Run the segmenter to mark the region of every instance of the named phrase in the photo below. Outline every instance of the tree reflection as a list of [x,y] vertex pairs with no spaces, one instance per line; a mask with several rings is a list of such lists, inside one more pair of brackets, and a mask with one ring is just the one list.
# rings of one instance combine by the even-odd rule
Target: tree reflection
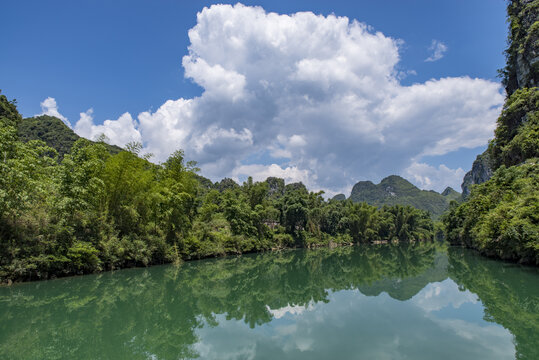
[[[193,345],[198,342],[197,329],[207,326],[218,326],[218,318],[241,320],[253,328],[271,321],[274,315],[268,310],[292,306],[307,306],[311,303],[328,302],[330,292],[350,289],[376,296],[383,292],[398,300],[408,300],[429,283],[447,278],[447,251],[434,243],[348,247],[276,252],[186,263],[179,267],[163,266],[19,285],[0,289],[0,358],[36,359],[77,358],[95,358],[98,353],[117,359],[145,359],[153,357],[160,359],[194,358],[198,355]],[[524,343],[533,344],[531,337],[537,333],[537,289],[524,289],[524,283],[511,274],[511,268],[472,257],[451,249],[449,253],[450,275],[459,284],[478,294],[487,307],[488,317],[511,329],[517,338],[519,353],[538,354]],[[516,322],[528,324],[529,333],[516,326],[511,327]]]
[[485,308],[484,320],[492,322],[496,322],[506,328],[514,335],[517,359],[539,359],[539,285],[537,280],[539,273],[537,268],[520,266],[515,264],[507,263],[482,257],[471,251],[459,248],[449,248],[449,275],[459,286],[463,290],[468,290],[478,295]]

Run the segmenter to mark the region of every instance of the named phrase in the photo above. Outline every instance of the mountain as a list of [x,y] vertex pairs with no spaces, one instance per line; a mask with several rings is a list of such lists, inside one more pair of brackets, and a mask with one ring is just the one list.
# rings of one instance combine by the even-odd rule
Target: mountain
[[505,52],[507,61],[505,68],[500,71],[502,77],[502,82],[505,86],[507,95],[509,97],[518,90],[524,88],[531,88],[539,86],[539,19],[539,7],[536,0],[513,0],[508,3],[507,9],[510,34],[508,40],[509,47]]
[[333,200],[340,201],[342,201],[346,200],[346,196],[343,194],[339,194],[335,195],[332,199]]
[[452,188],[450,187],[448,187],[440,194],[450,201],[452,200],[456,200],[456,201],[460,200],[462,195]]
[[407,301],[417,294],[429,284],[436,282],[441,282],[448,278],[448,271],[449,259],[446,253],[441,252],[437,252],[432,264],[424,271],[416,275],[399,277],[387,277],[373,282],[369,284],[362,284],[358,286],[358,290],[364,295],[369,296],[377,296],[385,291],[391,298],[402,301]]
[[[533,113],[537,107],[531,100],[529,106],[521,106],[525,97],[520,94],[516,94],[519,101],[512,101],[512,108],[506,104],[500,119],[509,118],[508,113],[516,115],[497,128],[498,133],[494,141],[484,153],[480,154],[474,162],[472,168],[465,176],[461,186],[464,199],[469,195],[471,185],[484,183],[491,178],[493,171],[502,164],[509,166],[522,163],[527,159],[537,156],[537,145],[534,141],[538,135],[533,122],[528,114]],[[539,84],[539,39],[538,2],[531,0],[513,0],[508,3],[507,13],[510,26],[509,47],[505,52],[507,60],[506,66],[499,71],[509,100],[516,91],[530,89],[535,93]],[[514,111],[514,107],[520,107],[519,111]],[[519,131],[521,136],[516,136]],[[533,99],[533,95],[527,97]],[[511,142],[515,137],[516,141]]]
[[470,194],[471,186],[476,184],[480,184],[485,182],[491,178],[492,174],[492,169],[490,163],[490,156],[487,149],[484,153],[478,155],[476,159],[473,163],[471,170],[465,174],[461,187],[462,191],[462,197],[465,198]]
[[361,181],[355,184],[350,195],[350,199],[355,202],[365,202],[371,205],[378,206],[389,205],[389,206],[398,204],[403,205],[409,205],[419,209],[426,210],[432,214],[433,218],[437,218],[448,208],[450,201],[459,198],[460,194],[451,188],[444,189],[444,194],[440,194],[434,191],[421,190],[400,176],[393,175],[383,179],[380,183],[376,185],[370,181]]
[[[18,125],[19,138],[25,142],[32,140],[42,140],[50,147],[54,148],[62,159],[64,155],[69,152],[73,145],[80,137],[61,120],[55,117],[44,115],[23,119]],[[105,144],[109,150],[111,154],[116,154],[123,150],[118,146]]]
[[[494,132],[494,138],[489,143],[488,150],[475,161],[471,172],[466,175],[463,185],[464,201],[458,206],[452,207],[444,218],[446,237],[450,243],[475,248],[485,255],[518,262],[539,265],[539,169],[539,87],[539,0],[511,0],[507,6],[509,28],[508,47],[505,53],[507,62],[505,68],[500,71],[506,92],[506,98]],[[477,184],[470,189],[470,184]]]

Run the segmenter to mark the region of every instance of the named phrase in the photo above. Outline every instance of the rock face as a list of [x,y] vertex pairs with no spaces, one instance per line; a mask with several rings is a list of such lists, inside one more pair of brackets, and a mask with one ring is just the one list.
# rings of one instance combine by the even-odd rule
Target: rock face
[[343,194],[338,194],[336,195],[332,198],[333,200],[342,201],[346,200],[346,196]]
[[[510,34],[509,39],[509,46],[505,53],[507,60],[505,68],[501,70],[502,79],[508,98],[516,91],[523,88],[531,88],[539,86],[539,0],[511,0],[508,5],[508,18]],[[462,195],[465,199],[470,193],[471,185],[485,183],[492,175],[492,163],[496,165],[497,161],[491,161],[490,157],[487,150],[474,161],[472,168],[464,177],[462,185]],[[516,126],[527,121],[524,116]],[[496,158],[496,152],[492,155]]]
[[521,8],[519,14],[517,14],[520,25],[525,35],[522,42],[520,43],[516,60],[516,72],[518,88],[529,87],[534,87],[539,85],[539,81],[537,68],[539,65],[539,45],[538,12],[537,10],[538,6],[537,1],[531,0],[521,0],[514,3],[520,3]]
[[377,185],[369,181],[361,181],[355,184],[350,195],[350,199],[355,202],[365,202],[371,205],[377,206],[390,205],[409,205],[424,210],[429,211],[434,219],[438,218],[448,207],[450,201],[454,199],[454,191],[460,198],[460,194],[451,189],[453,192],[446,189],[448,195],[444,196],[434,191],[421,190],[400,176],[392,175],[384,179]]
[[471,186],[476,184],[480,184],[485,182],[490,179],[492,175],[492,171],[490,163],[490,157],[487,150],[482,154],[478,155],[472,166],[472,168],[464,177],[462,185],[461,184],[463,198],[465,198],[470,194]]
[[539,86],[539,8],[537,0],[512,0],[508,6],[508,18],[510,25],[509,47],[506,51],[507,63],[506,67],[502,70],[503,80],[508,96],[519,88]]

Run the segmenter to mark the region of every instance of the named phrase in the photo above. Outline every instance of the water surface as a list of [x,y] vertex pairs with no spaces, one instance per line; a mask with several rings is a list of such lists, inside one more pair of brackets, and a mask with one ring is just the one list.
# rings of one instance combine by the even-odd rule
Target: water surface
[[539,271],[535,269],[483,258],[470,251],[431,244],[403,244],[309,250],[298,250],[189,262],[178,267],[170,265],[23,284],[0,288],[0,359],[6,359],[372,359],[539,359]]

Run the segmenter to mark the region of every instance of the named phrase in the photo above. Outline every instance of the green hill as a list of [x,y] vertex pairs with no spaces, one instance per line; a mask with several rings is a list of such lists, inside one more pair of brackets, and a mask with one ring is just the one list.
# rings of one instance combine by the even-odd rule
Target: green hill
[[450,187],[448,187],[440,194],[450,201],[452,200],[456,200],[456,201],[460,200],[462,195],[456,191],[452,188]]
[[[460,206],[453,206],[444,218],[446,237],[453,244],[464,245],[478,250],[483,254],[504,259],[539,265],[539,87],[539,0],[513,0],[508,3],[509,38],[506,53],[507,65],[501,70],[502,82],[505,86],[507,96],[494,133],[494,139],[490,141],[487,151],[476,160],[470,174],[464,179],[463,190],[469,192]],[[493,175],[477,179],[476,175],[480,175],[487,166]],[[488,161],[483,160],[488,156]]]
[[[44,115],[23,119],[18,125],[19,138],[25,142],[32,140],[42,140],[49,146],[56,150],[61,158],[67,153],[68,153],[73,145],[80,137],[61,120],[55,117]],[[118,146],[106,144],[111,154],[118,154],[122,149]]]
[[[357,287],[361,293],[367,296],[377,296],[385,291],[391,298],[403,301],[409,300],[423,289],[430,283],[443,281],[448,278],[448,266],[449,260],[447,254],[443,252],[436,252],[435,256],[431,264],[423,264],[418,266],[415,262],[430,258],[428,257],[420,257],[409,259],[403,258],[411,262],[401,262],[402,266],[405,267],[405,264],[413,264],[416,266],[410,266],[411,270],[417,269],[421,269],[421,265],[428,266],[425,270],[417,274],[407,274],[401,277],[388,277],[377,280],[369,284],[361,284]],[[402,252],[401,254],[405,256],[409,253]]]
[[421,190],[400,176],[393,175],[383,179],[380,183],[376,185],[370,181],[361,181],[355,184],[350,195],[350,199],[355,202],[365,202],[371,205],[380,207],[384,205],[409,205],[419,209],[426,210],[431,213],[433,218],[438,218],[448,207],[450,201],[460,198],[460,194],[451,188],[446,188],[442,194],[433,191]]

